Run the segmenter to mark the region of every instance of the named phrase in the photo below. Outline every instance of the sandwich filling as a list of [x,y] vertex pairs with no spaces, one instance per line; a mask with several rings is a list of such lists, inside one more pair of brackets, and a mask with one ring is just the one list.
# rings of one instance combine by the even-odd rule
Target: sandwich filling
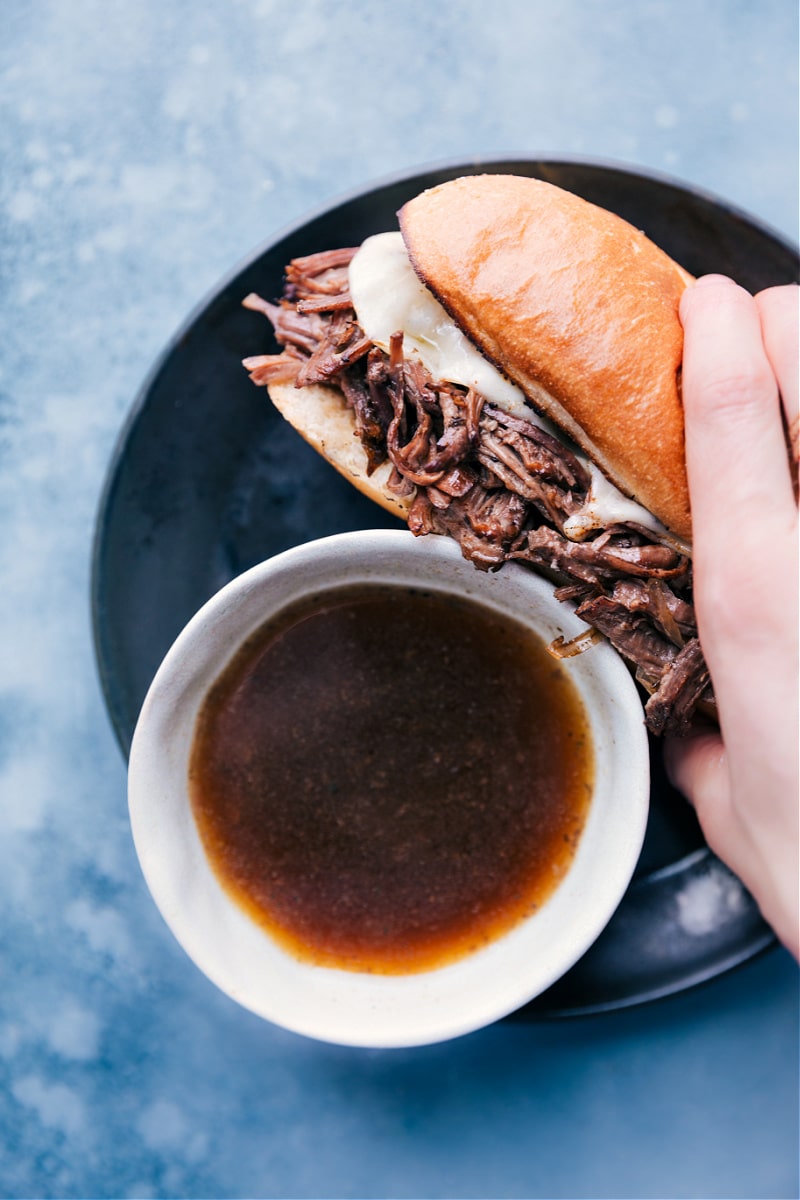
[[[438,533],[456,538],[464,555],[482,569],[497,569],[510,559],[527,562],[557,580],[557,597],[577,604],[577,614],[634,665],[637,679],[650,694],[645,710],[648,727],[654,734],[687,732],[697,703],[714,704],[709,677],[699,644],[691,596],[691,559],[648,512],[625,497],[545,423],[522,394],[477,353],[422,285],[406,280],[408,331],[392,330],[366,312],[362,326],[352,291],[365,295],[373,286],[362,262],[349,271],[358,249],[343,249],[295,259],[287,267],[283,298],[277,305],[251,295],[243,303],[269,317],[282,353],[245,359],[252,381],[259,385],[330,386],[338,389],[352,414],[370,473],[388,460],[392,465],[387,487],[409,500],[408,525],[414,534]],[[427,299],[441,311],[433,326],[414,319]],[[591,638],[554,650],[562,655],[580,651]]]
[[[359,325],[372,342],[388,352],[392,333],[403,330],[403,357],[418,357],[433,379],[444,380],[477,390],[490,403],[513,415],[524,418],[565,442],[565,434],[533,409],[523,390],[508,380],[476,349],[414,272],[400,232],[390,232],[369,237],[360,247],[349,265],[349,288]],[[590,533],[618,522],[635,522],[663,538],[668,531],[647,509],[621,493],[576,445],[569,447],[590,477],[590,487],[579,509],[565,522],[564,532],[570,539],[581,540]]]

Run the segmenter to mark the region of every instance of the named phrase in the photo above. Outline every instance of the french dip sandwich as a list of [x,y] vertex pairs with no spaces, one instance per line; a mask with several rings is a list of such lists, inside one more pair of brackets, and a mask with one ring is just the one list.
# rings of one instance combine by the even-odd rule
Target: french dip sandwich
[[577,653],[604,635],[629,662],[647,693],[646,720],[652,733],[686,732],[696,710],[713,711],[713,694],[697,636],[692,600],[691,530],[680,385],[683,342],[678,302],[691,277],[643,234],[619,217],[549,183],[516,176],[484,175],[460,178],[424,192],[399,210],[399,230],[369,238],[359,247],[313,253],[288,264],[283,297],[275,304],[251,294],[243,303],[269,317],[282,352],[244,360],[253,382],[268,387],[271,400],[302,436],[366,494],[407,521],[413,533],[451,535],[479,569],[497,569],[510,559],[526,562],[555,581],[559,598],[575,603],[587,635],[551,649],[562,656]]

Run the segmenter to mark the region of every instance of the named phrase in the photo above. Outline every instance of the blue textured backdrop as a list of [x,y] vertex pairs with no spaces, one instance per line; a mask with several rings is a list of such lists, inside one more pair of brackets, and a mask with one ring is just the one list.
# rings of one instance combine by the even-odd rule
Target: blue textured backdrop
[[712,985],[646,1009],[561,1024],[497,1026],[451,1044],[409,1052],[357,1052],[312,1044],[261,1023],[216,992],[184,957],[155,912],[136,865],[127,825],[124,766],[110,731],[95,675],[88,614],[89,543],[105,466],[127,409],[153,358],[186,313],[223,272],[279,226],[352,186],[390,171],[444,158],[513,154],[587,155],[654,167],[717,192],[795,238],[797,213],[797,15],[794,0],[456,0],[451,5],[373,0],[0,0],[0,290],[0,1193],[4,1196],[780,1197],[797,1196],[798,994],[796,967],[779,951]]

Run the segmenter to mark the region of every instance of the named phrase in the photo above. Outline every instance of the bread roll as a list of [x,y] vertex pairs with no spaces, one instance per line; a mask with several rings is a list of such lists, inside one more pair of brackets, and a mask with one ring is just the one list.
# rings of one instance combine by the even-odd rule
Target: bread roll
[[412,497],[397,497],[385,485],[393,467],[389,461],[382,463],[371,475],[367,475],[367,457],[356,432],[356,426],[352,411],[344,404],[341,391],[337,388],[318,385],[296,388],[293,383],[270,383],[268,391],[273,404],[306,441],[346,478],[368,497],[399,518],[406,519]]
[[549,183],[514,175],[465,176],[429,190],[407,203],[399,212],[401,230],[415,271],[474,344],[525,393],[534,404],[577,442],[620,490],[643,505],[679,538],[690,540],[691,523],[684,454],[684,431],[680,384],[683,338],[678,312],[680,297],[692,277],[625,220]]

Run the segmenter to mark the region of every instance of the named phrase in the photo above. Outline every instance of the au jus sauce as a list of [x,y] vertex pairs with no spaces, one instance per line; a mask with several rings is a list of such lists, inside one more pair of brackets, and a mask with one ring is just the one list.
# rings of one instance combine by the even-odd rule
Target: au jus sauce
[[359,585],[330,591],[292,605],[256,632],[234,657],[205,700],[198,717],[190,763],[190,796],[197,825],[214,873],[232,898],[288,952],[307,963],[361,972],[405,975],[454,962],[504,934],[548,899],[571,864],[587,815],[593,784],[593,751],[586,713],[569,671],[525,625],[467,599],[430,591],[379,585]]

